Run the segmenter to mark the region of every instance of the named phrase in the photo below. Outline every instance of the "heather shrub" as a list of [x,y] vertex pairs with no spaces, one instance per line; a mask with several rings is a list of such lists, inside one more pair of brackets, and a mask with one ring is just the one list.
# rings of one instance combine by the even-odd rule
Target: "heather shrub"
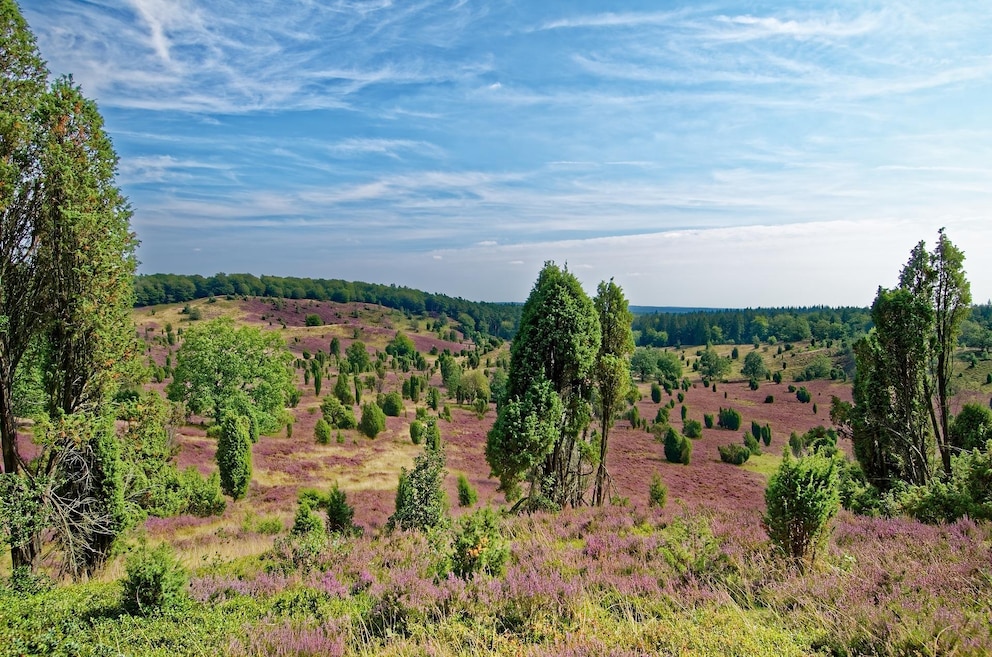
[[316,423],[314,429],[315,439],[318,444],[325,445],[329,444],[331,439],[331,432],[332,430],[330,424],[322,418],[319,418]]
[[746,446],[734,443],[725,445],[718,446],[718,451],[720,455],[721,461],[735,465],[741,465],[749,459],[751,453]]
[[376,437],[379,433],[385,429],[385,415],[382,409],[374,402],[369,402],[362,405],[362,415],[357,428],[366,436],[371,439]]
[[502,535],[499,515],[489,507],[484,507],[464,516],[458,521],[455,531],[454,545],[452,561],[453,570],[456,575],[467,579],[477,572],[496,577],[503,576],[510,551]]
[[952,457],[952,476],[947,482],[935,477],[930,483],[924,486],[912,486],[896,495],[896,504],[898,509],[922,522],[933,524],[944,522],[949,523],[966,516],[974,520],[992,520],[992,441],[989,441],[984,451],[977,449]]
[[695,439],[701,437],[702,433],[702,423],[694,419],[686,419],[683,424],[683,434],[688,438]]
[[477,502],[478,494],[476,490],[470,483],[464,474],[460,474],[457,480],[458,504],[462,507],[472,506]]
[[704,423],[706,428],[712,429],[714,425],[714,414],[704,414]]
[[335,484],[330,491],[327,497],[327,507],[326,514],[327,518],[326,527],[327,532],[347,534],[353,533],[357,529],[353,523],[354,509],[347,502],[347,498],[346,493]]
[[126,575],[122,583],[122,607],[129,613],[135,615],[145,615],[182,606],[187,600],[188,575],[185,570],[168,545],[164,543],[151,550],[143,546],[126,560]]
[[667,501],[667,487],[663,482],[659,474],[655,473],[652,477],[649,488],[649,506],[655,506],[662,510],[665,506]]
[[732,408],[724,408],[720,407],[718,415],[718,426],[724,429],[734,431],[739,430],[742,422],[742,417],[739,411]]
[[692,445],[690,441],[680,434],[674,428],[670,427],[667,430],[664,441],[664,453],[667,460],[673,463],[680,463],[686,465],[690,463]]
[[763,524],[770,538],[780,552],[797,563],[813,562],[829,533],[830,522],[839,509],[839,487],[838,464],[835,459],[817,455],[794,459],[786,452],[777,471],[769,480],[765,493],[767,511],[763,518]]

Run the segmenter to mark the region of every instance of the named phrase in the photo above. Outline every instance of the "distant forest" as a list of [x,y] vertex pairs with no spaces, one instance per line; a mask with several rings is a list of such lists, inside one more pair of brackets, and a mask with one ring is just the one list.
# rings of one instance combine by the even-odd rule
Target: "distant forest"
[[[505,339],[512,338],[518,327],[522,304],[479,302],[399,286],[339,280],[218,273],[213,276],[165,274],[138,275],[135,280],[136,306],[177,303],[213,296],[254,296],[346,302],[372,303],[414,314],[428,313],[443,314],[460,322],[470,333],[475,331]],[[633,306],[635,317],[633,324],[638,346],[662,347],[688,345],[766,342],[796,342],[804,340],[836,340],[853,339],[867,332],[872,326],[869,309],[860,307],[824,307],[733,309],[687,309],[665,308],[650,313],[651,307]],[[964,323],[961,341],[967,346],[992,349],[992,304],[973,306],[971,319]]]

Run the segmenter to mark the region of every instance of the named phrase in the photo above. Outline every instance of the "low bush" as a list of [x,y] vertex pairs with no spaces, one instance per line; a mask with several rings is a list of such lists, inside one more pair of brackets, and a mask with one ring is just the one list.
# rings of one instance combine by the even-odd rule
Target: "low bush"
[[815,560],[829,533],[830,522],[839,509],[839,487],[838,464],[835,459],[817,455],[794,459],[786,453],[777,471],[769,480],[765,493],[767,511],[763,519],[763,524],[770,538],[779,551],[798,564],[802,565]]
[[316,423],[314,429],[315,440],[318,444],[325,445],[329,444],[331,439],[331,432],[332,430],[330,425],[324,418],[319,418]]
[[655,473],[652,477],[649,488],[649,506],[655,506],[661,509],[665,507],[667,500],[667,495],[668,491],[667,487],[663,482],[659,474]]
[[669,426],[664,441],[664,453],[666,458],[669,462],[687,465],[690,463],[692,445],[690,441],[680,434],[673,428]]
[[349,534],[354,532],[357,529],[353,523],[354,511],[353,507],[347,503],[347,498],[346,493],[335,484],[330,491],[327,497],[327,509],[326,514],[327,518],[326,529],[329,533],[338,533]]
[[724,429],[735,431],[739,430],[742,422],[742,417],[739,411],[732,408],[724,408],[720,407],[718,415],[718,426]]
[[744,445],[752,455],[760,455],[761,451],[758,439],[750,432],[745,432],[743,439],[743,443]]
[[411,440],[413,444],[418,445],[421,443],[424,430],[424,424],[418,420],[414,420],[410,425],[409,430]]
[[163,543],[151,550],[144,546],[126,559],[126,575],[122,583],[122,608],[132,615],[146,615],[182,606],[188,599],[188,574],[168,545]]
[[404,409],[403,399],[400,393],[394,391],[386,394],[383,399],[381,406],[381,410],[386,416],[393,417],[398,417],[403,413]]
[[714,414],[704,414],[704,421],[705,427],[709,429],[713,428],[714,424]]
[[751,454],[747,447],[739,444],[718,445],[718,450],[720,455],[721,461],[735,465],[741,465],[747,461]]
[[503,575],[510,552],[509,548],[502,535],[499,515],[488,506],[461,517],[456,526],[452,562],[454,574],[466,579],[477,573],[498,577]]
[[366,436],[371,439],[376,437],[379,433],[385,429],[385,414],[381,408],[374,402],[369,402],[362,405],[362,415],[357,428]]
[[767,395],[764,400],[764,403],[769,404],[775,403],[774,402],[774,395]]
[[702,423],[694,419],[686,419],[683,424],[683,434],[688,438],[695,439],[701,437],[702,433]]
[[808,403],[811,401],[812,397],[811,393],[804,387],[800,387],[796,392],[796,396],[798,400],[802,403]]
[[458,502],[459,506],[464,507],[472,506],[477,502],[478,494],[476,490],[470,483],[464,474],[460,474],[457,480],[457,488]]

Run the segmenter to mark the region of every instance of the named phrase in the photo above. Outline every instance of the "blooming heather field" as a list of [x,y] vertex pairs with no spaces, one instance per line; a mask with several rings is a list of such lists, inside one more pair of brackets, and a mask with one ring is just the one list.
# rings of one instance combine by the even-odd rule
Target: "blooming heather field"
[[[992,528],[965,520],[936,528],[905,519],[873,519],[840,513],[824,555],[814,567],[802,571],[776,558],[761,523],[767,474],[774,469],[791,433],[827,423],[831,395],[850,401],[850,384],[823,380],[805,382],[812,403],[801,403],[786,386],[818,350],[800,344],[780,356],[774,347],[760,347],[770,369],[784,371],[783,383],[763,382],[753,392],[737,371],[713,390],[685,366],[691,386],[683,395],[688,419],[700,420],[728,406],[744,416],[740,431],[703,428],[688,466],[668,463],[652,433],[619,419],[611,435],[608,462],[616,506],[501,518],[501,533],[509,552],[505,575],[457,577],[443,564],[450,540],[445,533],[385,532],[401,468],[409,468],[421,449],[409,439],[416,406],[407,399],[404,415],[387,418],[386,429],[371,441],[353,430],[336,431],[329,445],[318,445],[313,437],[321,401],[296,371],[301,400],[293,410],[293,430],[263,437],[254,447],[254,475],[246,499],[229,503],[222,517],[148,519],[142,531],[148,542],[172,544],[191,573],[191,600],[184,607],[142,619],[120,615],[120,563],[109,569],[104,581],[65,587],[22,599],[0,594],[0,654],[461,655],[992,655]],[[223,314],[282,334],[296,358],[325,351],[336,337],[342,352],[357,338],[378,352],[402,329],[421,352],[465,349],[461,333],[427,331],[427,321],[371,305],[304,301],[193,301],[205,319]],[[446,492],[455,518],[467,511],[457,506],[456,476],[463,473],[479,493],[476,507],[505,505],[484,459],[485,438],[496,414],[493,406],[482,416],[444,396],[452,418],[438,422],[447,453]],[[334,482],[345,492],[365,533],[309,549],[287,538],[301,489],[328,490]],[[177,306],[136,310],[139,335],[147,341],[149,361],[161,366],[178,347],[163,340],[165,326],[188,327]],[[180,430],[178,464],[213,472],[216,441],[206,436],[204,418]],[[717,446],[740,440],[752,421],[772,427],[772,444],[741,468],[720,462]],[[638,416],[652,421],[658,411],[647,382],[639,384]],[[668,486],[666,508],[648,507],[649,483],[655,474]],[[398,390],[403,373],[387,371],[383,391]],[[481,357],[483,365],[509,353],[505,345]],[[670,422],[680,429],[680,402],[675,402]],[[306,315],[319,315],[323,326],[304,327]],[[323,381],[322,398],[333,389],[334,375]],[[441,387],[440,373],[433,373],[430,384]]]

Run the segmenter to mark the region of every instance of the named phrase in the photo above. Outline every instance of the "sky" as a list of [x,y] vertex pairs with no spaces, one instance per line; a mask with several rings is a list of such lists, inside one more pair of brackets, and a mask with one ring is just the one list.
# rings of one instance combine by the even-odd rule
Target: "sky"
[[987,1],[668,2],[529,0],[19,0],[52,74],[71,74],[87,96],[97,101],[120,158],[117,182],[131,201],[141,273],[249,273],[393,283],[474,300],[523,301],[546,260],[566,265],[592,294],[599,281],[614,278],[634,305],[718,307],[870,305],[879,285],[892,286],[915,243],[933,244],[941,227],[963,252],[976,303],[992,297],[992,8]]

